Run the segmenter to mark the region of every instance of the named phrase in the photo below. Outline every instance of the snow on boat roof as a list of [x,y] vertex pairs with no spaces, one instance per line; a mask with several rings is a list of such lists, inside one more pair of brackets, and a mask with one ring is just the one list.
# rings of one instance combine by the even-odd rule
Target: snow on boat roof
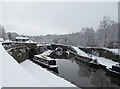
[[30,39],[27,37],[15,37],[15,39]]
[[48,50],[42,53],[43,54],[36,55],[34,56],[41,58],[41,57],[47,60],[55,60],[50,58],[51,57],[46,57],[49,55],[53,52],[52,50]]
[[40,54],[41,55],[35,55],[35,57],[42,58],[46,60],[50,60],[48,61],[53,60],[55,60],[49,57],[45,56],[44,56]]
[[48,50],[44,52],[40,55],[49,55],[54,51],[50,50]]

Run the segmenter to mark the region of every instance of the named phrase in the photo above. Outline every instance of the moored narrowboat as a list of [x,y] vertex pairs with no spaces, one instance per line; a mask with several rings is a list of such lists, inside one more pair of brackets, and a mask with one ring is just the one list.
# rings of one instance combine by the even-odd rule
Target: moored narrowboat
[[107,70],[111,73],[120,75],[120,64],[115,64],[117,65],[112,65],[112,68],[107,68]]
[[96,59],[94,59],[82,56],[78,55],[73,56],[75,57],[75,59],[79,60],[86,63],[94,65],[99,65],[98,60]]
[[33,61],[34,61],[48,67],[49,68],[53,68],[51,69],[55,68],[58,68],[58,65],[56,65],[56,60],[52,59],[49,57],[41,55],[35,55],[33,59]]

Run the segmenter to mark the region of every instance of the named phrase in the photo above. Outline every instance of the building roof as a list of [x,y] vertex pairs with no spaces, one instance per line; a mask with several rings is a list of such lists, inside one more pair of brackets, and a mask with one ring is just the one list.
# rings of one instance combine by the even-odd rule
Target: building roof
[[3,42],[5,40],[2,38],[0,38],[0,42]]
[[27,37],[15,37],[15,39],[30,39]]

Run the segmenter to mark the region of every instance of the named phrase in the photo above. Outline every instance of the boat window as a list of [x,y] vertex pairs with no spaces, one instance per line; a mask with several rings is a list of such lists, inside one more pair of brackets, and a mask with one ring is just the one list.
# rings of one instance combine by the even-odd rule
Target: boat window
[[34,57],[34,59],[37,59],[37,57]]
[[18,41],[18,39],[15,39],[15,41]]
[[22,39],[23,42],[25,42],[25,39]]
[[97,63],[97,60],[95,58],[94,63]]
[[49,65],[56,65],[56,61],[55,60],[51,60],[50,62],[49,60]]

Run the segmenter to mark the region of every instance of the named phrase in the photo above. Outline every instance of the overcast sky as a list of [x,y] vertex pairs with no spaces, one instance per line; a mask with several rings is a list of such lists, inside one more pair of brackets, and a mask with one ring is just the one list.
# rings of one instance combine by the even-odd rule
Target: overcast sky
[[34,2],[26,2],[28,3],[23,2],[23,3],[8,2],[2,4],[2,21],[3,25],[7,32],[12,31],[12,32],[16,32],[20,34],[29,35],[36,35],[55,34],[63,34],[75,32],[79,32],[82,28],[87,27],[92,27],[96,30],[99,25],[99,22],[102,20],[103,16],[108,16],[112,19],[111,20],[117,21],[118,19],[118,3],[116,2],[77,2],[66,2],[68,3],[62,2],[57,3],[53,2],[48,2],[44,3],[40,2],[32,3]]

